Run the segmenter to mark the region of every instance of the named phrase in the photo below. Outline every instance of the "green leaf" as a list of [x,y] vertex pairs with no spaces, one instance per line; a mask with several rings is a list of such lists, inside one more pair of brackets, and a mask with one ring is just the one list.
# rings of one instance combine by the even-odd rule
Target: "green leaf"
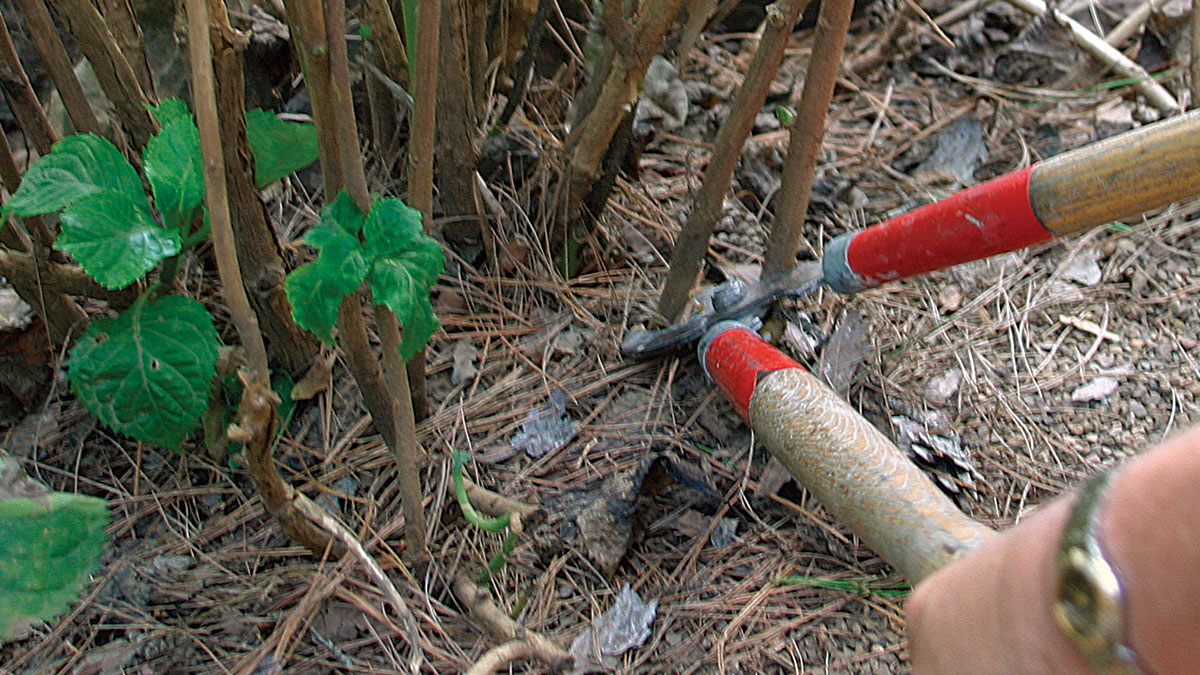
[[103,190],[81,198],[63,212],[61,218],[61,232],[53,247],[70,254],[77,259],[86,272],[104,286],[111,289],[122,288],[139,279],[166,257],[178,254],[182,248],[179,231],[160,228],[150,214],[124,194],[111,190]]
[[101,421],[114,430],[135,439],[176,450],[195,429],[206,406],[217,359],[218,338],[211,317],[200,302],[181,296],[169,296],[155,301],[140,300],[115,318],[105,318],[94,321],[70,353],[68,376],[77,398]]
[[292,309],[293,317],[301,327],[313,333],[326,344],[334,345],[333,329],[336,324],[339,306],[346,295],[357,290],[367,273],[367,267],[357,240],[329,223],[321,223],[322,248],[317,260],[301,266],[289,274],[285,281],[285,290]]
[[439,325],[429,300],[429,292],[444,268],[443,252],[437,242],[423,233],[420,213],[394,198],[377,198],[364,223],[365,253],[372,266],[368,282],[376,302],[386,306],[394,312],[402,326],[400,355],[406,361],[426,344]]
[[156,206],[163,217],[165,226],[185,234],[190,230],[192,221],[204,200],[204,183],[199,134],[190,114],[185,113],[162,126],[162,130],[148,141],[144,151],[144,171],[153,193]]
[[443,256],[440,246],[430,238],[420,233],[415,240],[412,248],[396,256],[375,259],[368,282],[376,303],[385,305],[395,313],[402,326],[400,356],[406,361],[427,344],[439,324],[431,305],[429,295],[432,286],[443,268]]
[[[99,498],[49,491],[19,474],[24,484],[40,488],[32,493],[18,489],[15,495],[0,484],[0,643],[22,633],[30,624],[45,621],[65,611],[76,600],[103,552],[107,537],[104,530],[109,519],[105,502]],[[0,459],[0,475],[11,474],[15,461]]]
[[356,236],[362,231],[364,222],[365,216],[345,190],[340,190],[333,201],[323,208],[321,214],[321,222],[330,221],[337,223],[346,233]]
[[163,101],[157,105],[149,106],[149,110],[161,127],[165,127],[177,120],[183,118],[191,119],[190,111],[187,105],[182,99],[176,98],[172,98]]
[[318,158],[317,133],[312,125],[285,121],[278,118],[274,113],[260,109],[246,112],[246,119],[248,142],[256,163],[256,181],[259,188],[264,188],[277,180],[310,164]]
[[123,194],[143,210],[148,210],[141,181],[135,170],[109,141],[94,134],[77,134],[68,137],[53,146],[51,153],[35,162],[24,174],[21,184],[9,203],[19,216],[26,216],[59,211],[86,196],[107,189]]
[[408,206],[401,200],[394,198],[377,199],[373,204],[364,224],[365,252],[369,259],[396,255],[412,247],[418,236],[423,234],[421,212]]

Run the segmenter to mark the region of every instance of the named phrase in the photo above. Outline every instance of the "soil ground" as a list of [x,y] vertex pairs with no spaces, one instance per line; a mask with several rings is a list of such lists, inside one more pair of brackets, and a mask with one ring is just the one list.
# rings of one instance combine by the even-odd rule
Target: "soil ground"
[[[28,471],[57,488],[104,496],[113,511],[113,545],[82,601],[67,615],[0,651],[0,670],[27,673],[175,672],[304,673],[408,670],[416,654],[425,673],[465,670],[498,641],[465,617],[448,587],[453,574],[481,570],[502,540],[465,525],[452,495],[449,450],[470,450],[469,474],[482,486],[551,511],[543,525],[532,526],[490,588],[497,605],[565,646],[608,608],[625,584],[658,606],[647,641],[619,659],[623,672],[904,672],[904,598],[881,589],[902,580],[794,484],[760,486],[768,459],[725,401],[709,386],[693,356],[639,363],[623,360],[617,348],[627,328],[649,320],[673,239],[698,187],[715,132],[751,54],[752,36],[726,33],[703,36],[678,76],[690,106],[681,127],[661,126],[641,157],[639,175],[619,178],[610,208],[594,229],[581,275],[564,281],[544,243],[546,187],[557,180],[556,146],[518,118],[513,135],[539,152],[527,176],[491,180],[508,214],[493,224],[499,268],[477,269],[454,255],[434,300],[443,326],[429,349],[432,415],[419,429],[432,458],[424,472],[433,565],[407,578],[394,470],[339,360],[331,389],[300,410],[276,452],[291,481],[344,519],[398,582],[420,625],[420,649],[413,651],[382,609],[381,595],[353,561],[316,561],[288,541],[263,510],[244,471],[207,458],[198,442],[179,456],[118,438],[96,425],[60,387],[44,410],[8,432],[8,447],[24,449]],[[848,399],[903,445],[918,425],[917,444],[969,514],[1001,528],[1103,465],[1119,461],[1200,418],[1199,316],[1200,202],[1194,200],[1067,239],[848,297],[825,291],[783,309],[784,347],[818,368],[829,335],[861,357],[842,385]],[[832,236],[1156,117],[1125,87],[1094,86],[1111,80],[1051,26],[990,3],[945,28],[956,47],[946,47],[921,20],[880,3],[854,23],[820,161],[803,257],[814,257]],[[795,33],[774,93],[746,147],[710,257],[709,280],[756,267],[786,144],[773,108],[796,96],[813,38],[808,30]],[[537,459],[511,444],[532,411],[546,407],[558,389],[567,394],[561,413],[575,424],[570,438]],[[560,112],[569,86],[562,77],[534,82],[527,108]],[[597,544],[577,517],[583,505],[611,497],[625,509],[608,517]],[[289,193],[281,206],[287,239],[298,238],[312,221],[313,208]],[[1163,84],[1184,98],[1183,55],[1167,54]],[[1133,6],[1105,1],[1094,18],[1108,28]],[[863,321],[839,332],[852,311]],[[812,584],[845,581],[841,591]]]

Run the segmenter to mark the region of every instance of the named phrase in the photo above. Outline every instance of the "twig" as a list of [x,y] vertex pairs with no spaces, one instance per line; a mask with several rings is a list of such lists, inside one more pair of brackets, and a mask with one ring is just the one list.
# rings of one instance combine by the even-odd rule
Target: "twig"
[[464,475],[462,478],[466,492],[472,504],[481,511],[491,516],[496,517],[508,514],[516,514],[526,520],[539,511],[541,507],[524,503],[494,492],[476,484]]
[[[574,128],[567,144],[571,149],[570,172],[567,212],[567,223],[576,222],[592,185],[600,175],[607,150],[630,105],[634,102],[649,63],[658,52],[668,29],[678,13],[683,0],[657,0],[653,3],[645,2],[640,10],[641,21],[632,29],[634,53],[614,54],[612,65],[592,107]],[[607,3],[605,14],[615,13],[623,3]]]
[[792,29],[809,0],[784,0],[769,7],[761,40],[748,68],[744,81],[719,132],[696,199],[673,250],[668,277],[658,305],[659,312],[669,321],[673,321],[684,308],[723,206],[725,196],[743,144],[753,125],[753,121],[762,106],[783,56]]
[[156,98],[154,77],[149,64],[143,43],[141,30],[131,2],[127,0],[101,0],[96,3],[104,18],[106,25],[121,53],[125,55],[143,91],[151,98]]
[[[406,522],[406,544],[413,561],[418,562],[427,559],[423,502],[423,491],[420,483],[419,466],[423,452],[417,440],[407,373],[399,356],[400,330],[394,313],[386,306],[375,305],[377,328],[383,344],[383,370],[385,385],[392,396],[387,403],[393,407],[394,445],[389,446],[398,464],[402,501]],[[357,137],[357,128],[349,84],[350,80],[344,22],[344,0],[330,0],[326,6],[326,34],[329,47],[331,89],[334,126],[339,138],[340,158],[348,192],[364,214],[370,210],[371,202]]]
[[[438,78],[438,58],[440,50],[440,31],[442,0],[428,0],[420,3],[417,9],[416,36],[417,49],[414,64],[414,106],[408,150],[408,161],[410,169],[409,190],[409,205],[421,213],[425,233],[432,235],[433,215],[432,209]],[[425,369],[425,350],[421,349],[408,361],[407,368],[414,418],[422,419],[428,415]]]
[[23,68],[7,27],[7,22],[0,16],[0,87],[22,129],[41,155],[49,154],[52,145],[61,138],[51,125],[34,92],[30,81]]
[[411,647],[418,651],[420,643],[418,626],[413,613],[388,576],[352,533],[343,524],[301,493],[297,493],[294,502],[296,509],[342,544],[349,553],[355,557],[378,587],[403,623],[408,633],[406,637]]
[[529,650],[528,654],[552,667],[560,667],[570,663],[573,659],[566,651],[549,639],[535,631],[522,627],[498,607],[487,595],[486,591],[461,574],[454,577],[453,588],[456,596],[468,609],[471,616],[480,621],[493,636],[506,641],[519,640],[527,644]]
[[944,31],[932,17],[914,0],[905,0],[905,2],[913,12],[927,24],[933,32],[936,38],[946,46],[953,49],[955,46],[954,42],[946,35]]
[[853,0],[824,0],[821,6],[814,41],[814,49],[806,75],[798,113],[790,129],[788,155],[784,166],[776,218],[766,242],[762,275],[767,278],[783,273],[794,264],[800,245],[809,204],[816,165],[824,137],[827,114],[836,83],[845,40],[853,6]]
[[527,87],[532,75],[536,55],[549,18],[551,0],[538,0],[537,7],[529,27],[524,48],[513,69],[513,83],[507,94],[507,101],[493,128],[493,133],[503,130],[507,125],[523,99]]
[[271,347],[271,359],[296,377],[309,368],[317,354],[317,341],[312,335],[302,330],[292,318],[292,308],[283,289],[286,266],[281,254],[281,247],[256,183],[253,155],[249,148],[246,127],[245,108],[244,55],[249,39],[230,25],[224,1],[208,0],[216,97],[225,164],[225,181],[233,231],[239,253],[239,267],[252,307],[260,322],[260,328]]
[[265,508],[277,519],[285,533],[317,555],[322,555],[333,541],[296,509],[296,500],[302,497],[283,480],[273,460],[272,451],[278,420],[275,407],[279,398],[269,387],[269,371],[265,344],[242,283],[229,210],[224,161],[215,93],[207,0],[186,0],[189,35],[188,45],[192,74],[193,103],[199,132],[205,179],[205,200],[211,223],[211,237],[225,301],[247,356],[250,371],[240,371],[239,376],[244,386],[237,424],[230,426],[228,436],[232,440],[244,443],[251,475],[262,497]]
[[1112,46],[1118,48],[1135,35],[1139,28],[1143,26],[1154,11],[1164,4],[1168,0],[1146,0],[1110,31],[1105,37],[1105,41]]
[[397,83],[408,83],[409,73],[409,64],[402,40],[389,3],[385,0],[365,0],[362,4],[368,16],[372,33],[370,41],[374,46],[384,71],[391,80]]
[[16,0],[34,43],[35,48],[61,97],[64,108],[77,132],[101,134],[101,127],[76,75],[57,29],[43,0]]
[[1191,108],[1200,107],[1200,45],[1200,8],[1200,0],[1193,0],[1190,27],[1191,42],[1189,71],[1190,69]]
[[489,650],[474,664],[466,671],[466,675],[486,675],[497,672],[513,663],[535,657],[533,649],[529,642],[523,639],[514,639],[497,646]]
[[113,106],[117,117],[131,136],[136,147],[143,147],[147,141],[158,129],[158,124],[147,108],[152,100],[142,88],[130,63],[119,47],[101,15],[91,0],[51,0],[51,5],[60,21],[64,22],[77,42],[81,51],[91,64],[98,80]]
[[1179,111],[1180,106],[1171,94],[1156,81],[1140,66],[1132,61],[1095,34],[1057,9],[1048,7],[1044,0],[1004,0],[1015,7],[1037,17],[1048,16],[1066,27],[1079,46],[1093,57],[1123,77],[1132,80],[1132,86],[1147,99],[1149,103],[1162,112],[1169,114]]
[[212,51],[209,39],[209,15],[205,0],[186,0],[189,34],[188,47],[191,64],[194,113],[199,132],[205,183],[205,199],[211,224],[211,237],[224,297],[240,339],[247,353],[249,366],[260,383],[269,381],[269,368],[265,344],[241,280],[239,271],[238,252],[233,235],[225,176],[225,166],[212,63]]
[[[1148,19],[1153,11],[1166,2],[1166,0],[1146,0],[1104,36],[1105,42],[1118,49],[1136,33]],[[1064,88],[1066,84],[1078,78],[1088,70],[1088,64],[1084,63],[1075,66],[1071,71],[1055,82],[1052,87],[1057,89]],[[1108,69],[1104,69],[1100,75]]]

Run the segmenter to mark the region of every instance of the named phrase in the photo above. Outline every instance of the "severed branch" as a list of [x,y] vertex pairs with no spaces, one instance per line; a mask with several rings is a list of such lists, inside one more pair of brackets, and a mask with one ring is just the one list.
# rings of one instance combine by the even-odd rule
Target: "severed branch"
[[762,278],[771,278],[784,272],[795,264],[809,205],[815,171],[825,131],[827,114],[836,83],[845,40],[851,17],[854,0],[824,0],[821,6],[815,35],[813,52],[805,78],[799,109],[789,133],[788,155],[784,166],[776,218],[766,242]]
[[[453,588],[456,596],[468,609],[471,616],[482,623],[488,632],[499,639],[505,640],[506,644],[489,652],[469,673],[493,672],[498,668],[519,658],[535,658],[552,667],[564,667],[572,662],[572,657],[561,647],[538,632],[524,628],[511,618],[488,597],[486,591],[462,574],[454,576]],[[520,649],[509,646],[514,641],[526,645]]]
[[469,500],[474,507],[492,517],[499,517],[505,515],[527,519],[542,509],[537,506],[524,503],[494,492],[475,483],[464,475],[462,478]]
[[205,179],[205,200],[211,223],[211,236],[223,294],[247,357],[249,368],[238,373],[244,387],[237,423],[229,427],[228,438],[244,443],[250,471],[267,511],[275,517],[286,534],[320,556],[331,547],[340,553],[340,546],[305,517],[294,505],[299,494],[284,481],[273,461],[272,451],[278,419],[275,406],[280,399],[269,387],[268,360],[264,341],[242,283],[230,215],[219,120],[215,95],[207,0],[186,0],[189,35],[188,46],[192,72],[192,88],[196,121],[199,132]]
[[669,321],[675,320],[684,308],[723,206],[725,195],[740,155],[740,150],[752,128],[754,118],[761,108],[782,58],[794,25],[809,0],[783,0],[769,6],[760,41],[729,113],[719,130],[709,162],[705,170],[701,188],[673,250],[668,277],[658,305],[659,312]]
[[514,639],[492,648],[485,653],[471,668],[466,671],[466,675],[486,675],[497,672],[516,662],[537,657],[529,642],[523,639]]

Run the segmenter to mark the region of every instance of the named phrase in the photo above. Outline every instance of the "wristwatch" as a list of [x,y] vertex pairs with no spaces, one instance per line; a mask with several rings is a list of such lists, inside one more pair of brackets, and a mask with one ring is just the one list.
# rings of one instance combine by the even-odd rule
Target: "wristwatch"
[[1097,535],[1100,507],[1112,470],[1104,470],[1091,479],[1083,488],[1069,516],[1061,539],[1057,556],[1057,579],[1053,611],[1058,626],[1077,647],[1088,663],[1097,673],[1114,675],[1141,672],[1136,655],[1124,638],[1124,602],[1122,586],[1117,572],[1105,557]]

